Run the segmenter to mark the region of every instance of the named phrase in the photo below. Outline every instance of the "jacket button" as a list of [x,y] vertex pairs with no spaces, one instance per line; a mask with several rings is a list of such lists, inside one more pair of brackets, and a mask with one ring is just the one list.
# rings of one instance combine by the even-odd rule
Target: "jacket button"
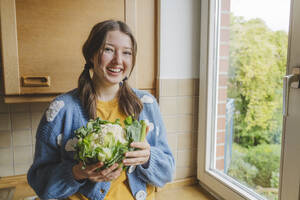
[[145,200],[147,195],[147,193],[143,190],[141,190],[137,192],[135,196],[135,199],[138,200]]
[[133,165],[129,167],[128,172],[130,174],[135,171],[136,167],[136,165]]

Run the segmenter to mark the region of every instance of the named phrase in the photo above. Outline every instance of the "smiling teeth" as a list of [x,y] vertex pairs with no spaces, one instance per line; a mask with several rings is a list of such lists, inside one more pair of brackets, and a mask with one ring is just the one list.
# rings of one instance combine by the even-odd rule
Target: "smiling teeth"
[[108,68],[110,71],[115,72],[120,72],[122,70],[120,69]]

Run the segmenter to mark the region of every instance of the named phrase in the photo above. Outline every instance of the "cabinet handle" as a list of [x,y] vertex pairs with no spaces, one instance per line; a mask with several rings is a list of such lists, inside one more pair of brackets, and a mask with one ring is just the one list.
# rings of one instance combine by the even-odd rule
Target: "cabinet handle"
[[50,87],[50,77],[48,76],[23,76],[21,77],[22,79],[22,86],[25,87]]

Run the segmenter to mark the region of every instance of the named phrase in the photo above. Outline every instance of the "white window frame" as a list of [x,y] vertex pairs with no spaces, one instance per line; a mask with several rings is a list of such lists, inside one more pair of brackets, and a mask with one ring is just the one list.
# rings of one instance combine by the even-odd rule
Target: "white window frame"
[[215,136],[216,125],[215,121],[216,117],[216,102],[217,96],[216,87],[218,80],[213,80],[218,77],[217,75],[217,71],[216,67],[218,63],[218,56],[216,52],[220,52],[214,48],[219,46],[215,44],[219,41],[219,35],[218,28],[220,20],[220,12],[216,12],[219,8],[219,0],[201,0],[201,7],[200,50],[200,54],[199,97],[198,146],[197,153],[198,157],[197,159],[198,163],[197,168],[197,177],[202,185],[210,190],[222,199],[235,200],[242,200],[246,199],[253,200],[264,200],[266,199],[249,188],[241,184],[237,181],[216,170],[213,170],[211,166],[215,166],[213,157],[215,154]]

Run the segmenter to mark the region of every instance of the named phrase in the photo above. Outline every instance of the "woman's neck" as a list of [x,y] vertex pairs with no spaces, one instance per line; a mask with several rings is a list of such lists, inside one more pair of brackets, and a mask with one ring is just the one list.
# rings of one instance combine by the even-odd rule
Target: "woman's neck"
[[104,101],[108,101],[112,100],[117,96],[119,89],[119,84],[112,85],[108,85],[102,84],[98,83],[100,84],[94,84],[96,93],[99,100]]

